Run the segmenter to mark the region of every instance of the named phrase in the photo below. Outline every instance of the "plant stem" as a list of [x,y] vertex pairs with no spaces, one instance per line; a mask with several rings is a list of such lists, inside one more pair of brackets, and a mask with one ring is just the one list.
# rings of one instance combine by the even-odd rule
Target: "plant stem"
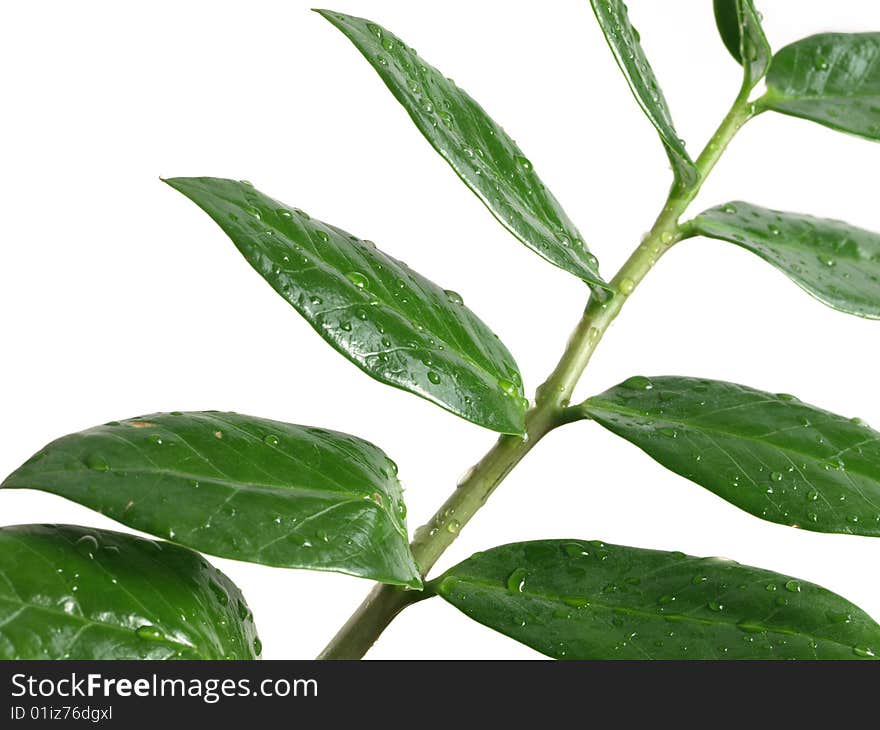
[[[699,190],[702,184],[739,128],[757,112],[741,93],[697,160],[698,181],[688,188],[674,185],[651,230],[611,281],[612,296],[592,295],[581,319],[571,336],[559,363],[536,393],[535,404],[526,415],[526,436],[501,436],[487,454],[468,471],[455,490],[428,523],[416,530],[411,549],[424,577],[506,476],[547,433],[571,419],[565,410],[577,384],[604,333],[617,316],[628,298],[667,249],[686,236],[677,223]],[[431,594],[378,583],[320,655],[318,659],[358,659],[364,655],[387,626],[402,609]]]

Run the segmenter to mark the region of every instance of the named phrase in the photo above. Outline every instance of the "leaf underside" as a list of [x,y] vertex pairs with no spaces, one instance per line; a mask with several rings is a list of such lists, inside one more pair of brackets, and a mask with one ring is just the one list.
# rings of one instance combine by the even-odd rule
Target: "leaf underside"
[[765,520],[821,532],[880,536],[880,435],[858,419],[845,418],[804,403],[787,394],[771,394],[740,385],[718,381],[672,376],[646,378],[638,375],[583,403],[585,411],[593,420],[642,449],[660,464],[704,487],[734,505]]
[[839,221],[767,209],[740,201],[734,201],[703,212],[692,222],[693,230],[701,235],[730,242],[754,253],[784,273],[807,292],[834,309],[872,319],[880,319],[880,235]]
[[591,0],[592,6],[606,40],[636,100],[657,131],[665,147],[677,181],[682,185],[689,186],[694,184],[698,176],[697,170],[674,126],[669,108],[642,47],[638,33],[629,20],[626,5],[620,0]]
[[419,57],[415,50],[385,28],[368,20],[327,10],[317,10],[320,14],[342,32],[365,57],[426,139],[501,224],[526,246],[546,260],[597,287],[611,289],[598,273],[598,261],[589,251],[580,233],[533,169],[532,163],[502,128],[491,119],[479,104],[453,81]]
[[824,33],[797,41],[779,51],[773,58],[767,77],[768,93],[758,102],[762,108],[816,122],[830,128],[874,140],[880,139],[880,33]]
[[255,270],[335,349],[374,379],[420,396],[474,423],[502,433],[522,433],[527,405],[517,364],[498,337],[467,307],[456,292],[443,289],[367,242],[270,198],[244,182],[217,178],[175,178],[165,181],[198,205],[220,226]]
[[239,589],[224,575],[196,553],[178,546],[110,531],[63,525],[27,525],[0,528],[0,659],[255,659],[261,650],[252,615]]
[[336,571],[388,583],[421,587],[420,575],[409,550],[402,493],[393,462],[377,447],[348,434],[229,413],[211,412],[158,413],[101,426],[60,438],[46,446],[2,483],[2,488],[32,488],[56,494],[95,510],[126,525],[212,555],[280,567]]
[[725,559],[691,557],[678,552],[665,552],[606,544],[599,541],[549,540],[504,545],[475,555],[451,569],[435,583],[437,593],[473,619],[556,659],[855,659],[871,657],[880,650],[880,627],[858,607],[824,588],[769,571],[745,566]]

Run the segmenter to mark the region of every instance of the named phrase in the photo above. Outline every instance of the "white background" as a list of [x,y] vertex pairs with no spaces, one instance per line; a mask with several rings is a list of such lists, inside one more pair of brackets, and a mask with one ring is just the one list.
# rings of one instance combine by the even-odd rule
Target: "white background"
[[[423,401],[375,382],[331,350],[250,268],[207,215],[159,181],[159,176],[210,175],[249,179],[269,194],[379,244],[440,284],[460,292],[516,355],[530,392],[553,366],[584,302],[585,288],[571,276],[543,262],[507,234],[431,149],[350,42],[300,1],[30,2],[4,3],[0,16],[0,65],[4,70],[0,149],[3,215],[0,299],[0,471],[5,475],[52,438],[107,421],[160,410],[222,409],[348,431],[376,442],[399,463],[413,527],[426,519],[495,436]],[[335,9],[369,17],[389,27],[470,92],[514,136],[581,230],[609,278],[651,224],[670,182],[667,161],[653,129],[634,103],[585,0],[336,1]],[[605,339],[578,392],[585,397],[636,373],[699,375],[794,393],[810,403],[880,424],[879,325],[827,309],[751,254],[724,243],[697,239],[680,244],[651,274]],[[587,422],[552,433],[509,478],[443,559],[441,568],[496,543],[541,538],[598,538],[617,543],[729,557],[824,584],[880,618],[880,540],[810,533],[762,522],[656,465],[636,448]],[[790,118],[765,114],[745,128],[706,186],[694,211],[731,199],[837,218],[880,231],[877,185],[880,146]],[[717,38],[709,0],[631,1],[631,12],[682,135],[695,155],[737,92],[740,71]],[[310,658],[317,653],[370,587],[365,581],[340,575],[289,571],[216,559],[250,599],[268,658]],[[530,658],[538,654],[474,623],[437,599],[409,608],[369,654],[376,658]],[[862,1],[764,0],[765,28],[775,48],[816,31],[880,30],[880,6]],[[57,521],[126,529],[50,494],[12,490],[0,493],[0,513],[4,524]]]

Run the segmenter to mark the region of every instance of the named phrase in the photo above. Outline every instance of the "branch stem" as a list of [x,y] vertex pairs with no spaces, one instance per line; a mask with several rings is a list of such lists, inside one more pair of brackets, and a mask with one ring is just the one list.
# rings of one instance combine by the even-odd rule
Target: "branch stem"
[[[526,416],[526,436],[501,436],[483,458],[469,470],[456,489],[428,522],[417,530],[410,548],[424,577],[436,562],[507,475],[548,432],[572,419],[572,409],[567,408],[573,391],[603,336],[629,297],[663,254],[675,243],[688,235],[677,223],[699,191],[703,181],[712,169],[739,128],[755,114],[755,107],[741,93],[697,160],[698,181],[689,187],[674,185],[652,228],[611,281],[612,294],[593,294],[556,367],[536,393],[535,403]],[[378,583],[320,655],[318,659],[357,659],[362,657],[397,614],[408,605],[428,597],[428,593]]]

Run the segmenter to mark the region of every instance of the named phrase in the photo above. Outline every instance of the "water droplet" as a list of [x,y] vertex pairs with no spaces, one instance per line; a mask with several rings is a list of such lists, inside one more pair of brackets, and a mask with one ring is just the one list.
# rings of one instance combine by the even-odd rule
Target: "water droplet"
[[770,477],[771,481],[779,482],[783,480],[783,474],[779,472],[771,472]]
[[441,381],[440,375],[434,371],[428,371],[427,376],[428,380],[433,384],[439,384]]
[[524,170],[527,172],[531,171],[533,168],[532,163],[526,157],[522,156],[517,156],[516,159],[517,164]]
[[714,612],[718,612],[723,611],[724,607],[720,602],[714,601],[710,601],[707,605],[709,609]]
[[223,606],[227,606],[229,601],[229,597],[226,591],[219,584],[214,581],[209,581],[208,586],[218,601]]
[[875,656],[873,649],[868,647],[853,646],[853,653],[857,656],[863,658],[870,658]]
[[445,294],[448,300],[452,303],[458,305],[464,304],[462,296],[453,290],[445,290]]
[[87,468],[99,471],[107,471],[109,467],[105,459],[101,456],[97,454],[90,454],[85,457],[84,462]]
[[369,281],[367,277],[361,273],[356,271],[346,273],[346,278],[357,287],[361,289],[369,289]]
[[737,211],[736,207],[730,204],[725,204],[722,209],[724,213],[731,214],[735,214]]
[[584,557],[589,555],[589,553],[584,547],[584,546],[578,543],[567,543],[562,545],[562,549],[565,554],[570,557]]
[[451,519],[446,525],[446,530],[451,534],[457,534],[461,527],[460,521],[456,519]]
[[75,544],[77,549],[90,557],[94,557],[94,553],[98,550],[99,544],[96,538],[91,535],[84,535],[78,539]]
[[136,629],[135,633],[138,638],[151,641],[159,641],[166,640],[166,637],[163,632],[156,627],[151,625],[143,625]]
[[836,265],[836,261],[832,258],[826,254],[820,254],[816,257],[822,265],[829,267],[833,267]]
[[737,623],[737,628],[744,632],[749,633],[760,633],[766,631],[765,627],[750,620],[744,620]]
[[618,289],[620,293],[627,296],[633,292],[635,287],[635,283],[632,279],[628,278],[623,278],[620,282]]
[[669,231],[663,231],[660,237],[662,243],[666,245],[670,244],[674,239],[674,234]]
[[800,592],[801,588],[799,582],[795,580],[790,580],[785,583],[785,589],[790,592],[794,592],[795,593]]
[[526,569],[518,568],[509,575],[507,582],[507,588],[510,593],[521,593],[524,591],[527,574]]
[[517,386],[512,382],[501,378],[498,382],[499,388],[503,391],[505,395],[511,396],[516,395],[517,391]]
[[253,640],[253,651],[256,656],[261,655],[262,651],[262,645],[261,641],[258,637]]
[[243,601],[239,599],[236,604],[236,607],[239,618],[243,621],[246,620],[250,613],[246,605]]
[[651,390],[653,387],[653,383],[648,377],[638,375],[637,376],[633,376],[625,380],[621,385],[623,388],[635,390]]
[[277,436],[273,434],[268,434],[263,437],[264,443],[270,446],[278,446],[279,440]]

